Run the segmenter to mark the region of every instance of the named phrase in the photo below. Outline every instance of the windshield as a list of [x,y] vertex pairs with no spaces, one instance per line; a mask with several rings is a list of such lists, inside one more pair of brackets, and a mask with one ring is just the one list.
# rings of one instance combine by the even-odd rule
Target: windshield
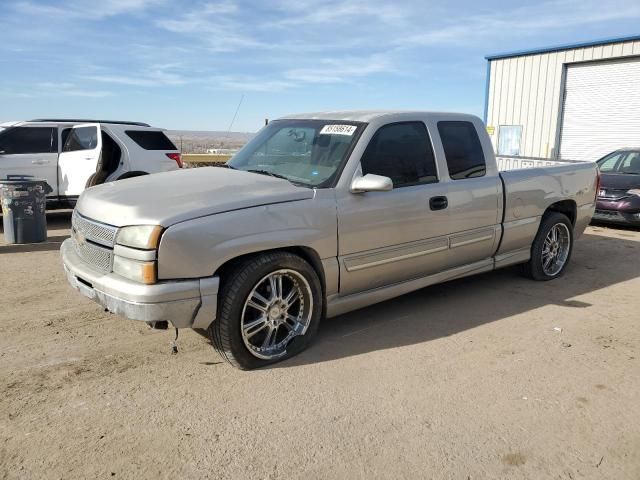
[[634,151],[618,151],[610,154],[597,161],[600,172],[604,173],[640,175],[640,153],[639,149]]
[[364,127],[364,123],[340,121],[299,120],[276,120],[264,128],[227,163],[231,168],[282,177],[294,183],[311,187],[328,187],[339,173],[347,157]]

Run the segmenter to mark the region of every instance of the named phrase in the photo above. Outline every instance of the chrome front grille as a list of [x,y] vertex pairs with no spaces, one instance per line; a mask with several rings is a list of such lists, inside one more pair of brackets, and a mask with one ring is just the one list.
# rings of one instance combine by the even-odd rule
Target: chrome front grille
[[85,241],[78,241],[77,234],[74,233],[72,243],[77,254],[82,259],[93,268],[102,272],[107,273],[111,272],[113,259],[113,251]]
[[75,250],[79,257],[83,259],[88,265],[97,270],[106,273],[111,272],[113,261],[113,248],[117,232],[117,227],[97,222],[86,218],[79,214],[74,210],[72,217],[72,243]]
[[74,210],[72,216],[72,228],[84,236],[88,240],[109,247],[113,247],[115,243],[115,239],[117,232],[117,227],[93,221],[82,216]]

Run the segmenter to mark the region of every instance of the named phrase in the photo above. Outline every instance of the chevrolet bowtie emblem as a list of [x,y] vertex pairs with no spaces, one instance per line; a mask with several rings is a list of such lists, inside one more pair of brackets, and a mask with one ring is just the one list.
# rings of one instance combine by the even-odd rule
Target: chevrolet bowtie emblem
[[83,246],[86,242],[86,238],[83,234],[78,231],[74,229],[73,231],[75,240],[78,245]]

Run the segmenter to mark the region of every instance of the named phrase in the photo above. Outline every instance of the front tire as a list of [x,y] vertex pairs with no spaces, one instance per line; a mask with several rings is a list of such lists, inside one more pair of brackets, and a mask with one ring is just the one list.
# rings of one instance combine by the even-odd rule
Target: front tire
[[216,351],[227,361],[238,368],[246,370],[268,365],[291,357],[305,349],[316,334],[322,312],[323,300],[321,284],[315,271],[304,259],[287,252],[274,252],[251,257],[237,265],[224,281],[219,302],[218,316],[209,327],[209,335]]
[[562,276],[571,257],[573,246],[573,225],[567,216],[558,212],[549,212],[543,216],[539,229],[531,248],[531,257],[528,263],[521,265],[521,272],[525,276],[538,281],[547,281]]

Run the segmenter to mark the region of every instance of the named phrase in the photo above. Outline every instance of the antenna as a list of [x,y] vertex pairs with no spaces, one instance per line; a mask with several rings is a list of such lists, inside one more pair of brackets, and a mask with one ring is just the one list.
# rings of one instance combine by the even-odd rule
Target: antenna
[[227,136],[228,136],[235,121],[240,108],[244,98],[244,94],[242,94],[239,102],[236,109],[232,119],[229,125],[227,132]]

